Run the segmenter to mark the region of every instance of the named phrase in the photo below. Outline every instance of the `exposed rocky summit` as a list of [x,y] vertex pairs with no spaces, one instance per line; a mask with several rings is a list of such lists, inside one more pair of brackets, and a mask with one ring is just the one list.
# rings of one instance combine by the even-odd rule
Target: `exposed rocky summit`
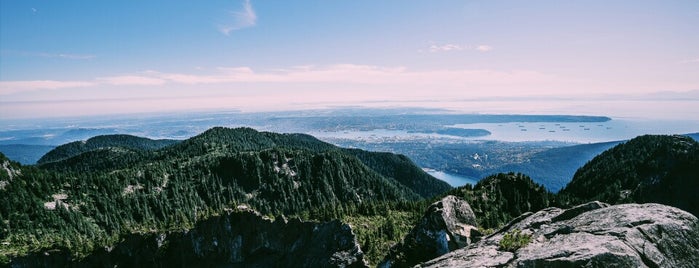
[[471,208],[467,202],[455,196],[450,195],[430,205],[424,215],[417,224],[403,240],[401,243],[392,248],[389,254],[382,262],[379,266],[384,267],[408,267],[469,245],[478,234],[476,226],[476,218]]
[[366,267],[362,252],[350,227],[337,220],[323,223],[305,222],[295,218],[288,220],[278,216],[275,220],[265,218],[252,211],[241,211],[218,217],[214,217],[197,224],[195,228],[184,232],[137,234],[131,235],[115,246],[95,252],[77,263],[72,263],[68,252],[56,250],[13,260],[12,266],[41,267],[63,267],[67,266],[88,267],[247,267]]
[[4,154],[0,153],[0,190],[4,190],[7,185],[16,177],[21,174],[21,168],[15,163],[9,160]]
[[[676,208],[658,204],[628,204],[612,206],[598,202],[591,202],[569,209],[549,208],[533,213],[526,213],[516,219],[499,231],[465,248],[460,249],[420,265],[424,267],[699,267],[699,220],[691,214]],[[510,251],[503,247],[512,242],[512,233],[527,238],[520,247]]]

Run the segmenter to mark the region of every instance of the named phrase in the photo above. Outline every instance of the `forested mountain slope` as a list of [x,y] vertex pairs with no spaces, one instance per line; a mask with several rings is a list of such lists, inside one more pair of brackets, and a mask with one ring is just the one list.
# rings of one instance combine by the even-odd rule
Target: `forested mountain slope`
[[[579,169],[571,183],[557,195],[551,193],[522,174],[496,174],[483,179],[473,187],[460,187],[448,192],[468,201],[481,231],[485,233],[484,241],[453,252],[421,265],[438,267],[449,266],[500,266],[515,263],[521,267],[556,266],[578,266],[591,263],[603,267],[619,265],[628,259],[633,262],[621,266],[630,266],[669,267],[679,266],[694,267],[697,260],[693,255],[697,247],[696,218],[688,213],[697,213],[696,189],[699,176],[699,144],[690,137],[684,136],[647,135],[638,137],[607,150]],[[426,260],[414,258],[422,253],[411,252],[411,248],[420,248],[434,241],[421,241],[406,236],[401,245],[411,245],[407,248],[393,248],[385,263],[399,267],[409,267]],[[653,204],[614,206],[614,212],[577,221],[578,226],[550,227],[576,217],[576,215],[608,205],[593,200],[600,200],[616,203],[658,203],[670,205],[676,208]],[[437,242],[450,240],[440,239],[443,230],[420,230],[432,235]],[[609,237],[626,241],[619,247],[608,241]],[[559,211],[564,212],[549,219],[541,219],[542,215]],[[609,229],[614,231],[586,232],[591,227],[603,230]],[[651,236],[661,229],[662,240]],[[490,236],[487,228],[501,229]],[[629,235],[638,230],[647,235],[640,236]],[[532,223],[524,228],[517,222],[527,222]],[[566,210],[551,207],[561,206],[573,208]],[[445,215],[445,220],[455,216],[451,213]],[[611,232],[621,235],[609,236]],[[537,234],[539,228],[545,230]],[[535,246],[526,248],[529,243]],[[641,244],[643,250],[637,250]]]
[[[79,172],[90,171],[104,172],[127,168],[142,162],[189,158],[197,156],[208,157],[233,153],[251,151],[259,151],[277,148],[284,148],[294,150],[302,150],[314,153],[336,151],[344,155],[356,156],[363,164],[384,177],[393,179],[423,197],[429,198],[452,188],[448,184],[429,175],[423,171],[405,156],[388,153],[369,152],[355,149],[344,149],[321,141],[309,135],[301,134],[282,134],[267,132],[259,132],[250,128],[241,128],[233,129],[216,127],[196,136],[160,150],[152,150],[152,147],[138,146],[122,146],[123,135],[113,135],[99,136],[98,143],[88,140],[84,144],[94,144],[90,146],[81,146],[82,142],[71,143],[58,147],[43,158],[54,159],[56,155],[69,155],[71,156],[52,162],[42,161],[41,167],[50,170]],[[88,147],[96,147],[88,151]],[[79,148],[74,151],[70,148]],[[116,138],[110,141],[110,137]]]
[[525,212],[530,212],[539,210],[554,205],[555,201],[555,194],[550,193],[544,186],[536,183],[526,175],[518,173],[499,173],[487,177],[478,182],[475,186],[468,185],[448,191],[447,193],[461,198],[467,201],[470,205],[475,215],[479,226],[486,229],[499,227]]
[[687,136],[646,135],[635,138],[602,153],[578,170],[570,183],[561,192],[562,196],[572,198],[571,203],[577,203],[581,200],[597,200],[614,204],[621,203],[646,203],[650,202],[670,205],[687,211],[699,216],[699,200],[696,195],[699,184],[699,142]]
[[527,161],[519,163],[506,164],[489,172],[510,172],[514,171],[525,174],[532,177],[537,182],[547,187],[547,189],[553,192],[557,192],[561,189],[566,186],[577,169],[581,167],[587,162],[602,152],[620,143],[620,141],[611,142],[583,144],[553,148],[531,155]]
[[[684,136],[642,136],[612,148],[591,161],[578,171],[572,182],[559,194],[554,194],[525,175],[512,173],[487,176],[475,185],[452,189],[444,183],[426,174],[405,156],[340,148],[303,134],[278,134],[248,129],[213,128],[197,136],[159,149],[140,146],[120,146],[120,140],[108,141],[108,136],[102,137],[101,145],[91,149],[79,148],[66,158],[34,166],[23,166],[0,155],[0,265],[16,260],[31,260],[27,257],[57,253],[70,261],[92,261],[101,256],[116,257],[102,248],[118,246],[121,252],[150,252],[157,255],[169,249],[153,245],[166,237],[172,241],[192,241],[186,248],[198,249],[196,236],[181,240],[191,230],[204,233],[209,231],[202,222],[218,221],[242,210],[253,209],[266,216],[279,218],[273,225],[279,227],[286,221],[276,215],[315,221],[341,220],[349,224],[369,265],[377,264],[390,247],[408,232],[427,206],[437,198],[450,194],[465,199],[472,209],[480,233],[499,228],[520,215],[553,206],[570,206],[598,198],[608,202],[660,202],[690,211],[697,206],[692,190],[697,189],[698,143]],[[225,222],[204,239],[218,237],[226,226]],[[264,254],[265,250],[252,245],[252,254]],[[228,242],[237,244],[236,236],[230,236]],[[275,253],[280,259],[286,252],[282,250]],[[282,242],[274,250],[288,247]]]
[[62,248],[56,249],[47,254],[43,252],[35,253],[13,260],[12,266],[25,267],[277,267],[281,266],[302,267],[366,267],[363,258],[363,254],[350,227],[337,220],[321,223],[301,221],[297,219],[288,220],[283,217],[277,217],[273,220],[248,210],[243,209],[198,221],[191,230],[163,233],[141,233],[128,235],[112,247],[98,248],[82,259],[77,261],[72,259],[70,250]]
[[426,173],[420,168],[414,164],[407,156],[390,153],[380,152],[372,152],[356,149],[342,149],[346,152],[357,157],[365,164],[377,172],[387,177],[393,178],[402,184],[411,189],[423,197],[427,198],[435,196],[435,195],[451,189],[448,184],[440,180],[436,183],[432,176]]
[[[390,208],[422,199],[421,195],[404,184],[414,176],[424,184],[410,185],[426,196],[433,196],[451,187],[425,173],[403,157],[341,149],[306,135],[265,133],[249,129],[214,128],[188,140],[157,150],[116,146],[105,141],[95,148],[68,158],[36,166],[23,166],[3,160],[6,166],[12,165],[13,177],[3,176],[4,185],[0,199],[0,241],[0,254],[6,258],[49,249],[61,244],[78,258],[98,247],[113,244],[123,236],[135,232],[165,232],[192,228],[199,221],[242,205],[256,210],[265,215],[284,215],[301,217],[307,219],[335,219],[361,211],[372,211],[377,207]],[[437,185],[429,190],[425,182]]]
[[38,165],[61,160],[76,156],[82,153],[88,152],[93,150],[114,147],[119,147],[134,150],[146,151],[159,149],[180,142],[176,140],[156,140],[128,135],[114,134],[116,135],[106,135],[96,136],[85,141],[76,141],[59,146],[48,152],[37,161]]

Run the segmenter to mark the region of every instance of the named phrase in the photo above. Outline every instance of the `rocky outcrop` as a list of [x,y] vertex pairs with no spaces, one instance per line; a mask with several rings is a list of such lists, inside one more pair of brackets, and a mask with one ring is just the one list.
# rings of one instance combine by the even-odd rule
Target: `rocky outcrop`
[[401,243],[393,247],[388,255],[379,265],[381,267],[408,267],[434,258],[452,251],[469,245],[478,235],[475,216],[471,208],[467,202],[455,196],[450,195],[430,205],[424,215],[417,224],[402,241]]
[[[516,219],[499,231],[467,247],[419,265],[423,267],[699,267],[699,221],[692,214],[676,208],[658,204],[630,204],[611,206],[598,202],[592,202],[569,209],[549,208],[533,213],[527,213]],[[508,252],[505,245],[512,245],[515,234],[525,238],[519,248],[511,248]]]
[[0,153],[0,190],[4,190],[6,186],[10,184],[12,180],[21,175],[21,168],[17,164],[10,161],[4,154]]
[[306,222],[296,219],[287,220],[280,216],[273,220],[265,218],[252,211],[242,211],[223,216],[211,218],[197,224],[195,228],[187,231],[162,234],[132,234],[113,247],[99,250],[76,263],[71,262],[70,255],[64,251],[56,250],[14,260],[12,266],[43,267],[64,267],[68,266],[83,267],[366,267],[362,252],[350,227],[336,220],[324,223]]

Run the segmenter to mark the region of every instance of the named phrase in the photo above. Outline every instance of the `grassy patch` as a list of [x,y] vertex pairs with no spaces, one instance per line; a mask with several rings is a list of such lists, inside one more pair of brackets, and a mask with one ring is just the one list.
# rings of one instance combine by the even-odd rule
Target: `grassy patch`
[[419,216],[418,214],[400,211],[388,211],[387,215],[363,216],[348,216],[344,217],[343,221],[351,225],[356,235],[361,247],[365,254],[365,259],[369,262],[370,266],[376,266],[389,251],[390,248],[397,243],[408,233]]
[[532,238],[530,234],[526,234],[522,233],[520,229],[516,229],[506,233],[503,237],[499,242],[499,249],[505,251],[514,252],[520,248],[525,246],[530,243]]

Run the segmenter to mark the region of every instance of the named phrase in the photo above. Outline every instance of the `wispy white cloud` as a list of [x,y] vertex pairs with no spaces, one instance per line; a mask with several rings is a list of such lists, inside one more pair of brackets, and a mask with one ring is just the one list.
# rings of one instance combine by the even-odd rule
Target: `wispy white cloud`
[[166,83],[166,81],[162,79],[150,77],[134,75],[125,75],[121,76],[103,77],[95,79],[98,82],[113,85],[121,86],[123,85],[148,86],[161,85]]
[[[696,84],[682,85],[664,84],[641,87],[636,83],[622,85],[600,81],[555,75],[532,70],[471,69],[465,68],[422,70],[399,66],[386,66],[351,64],[334,64],[330,65],[305,65],[271,69],[258,69],[242,66],[197,69],[190,72],[168,72],[157,70],[88,78],[82,81],[60,81],[48,80],[26,81],[0,81],[0,115],[23,112],[34,114],[50,105],[51,109],[46,113],[53,116],[57,113],[92,114],[96,111],[112,112],[127,107],[133,111],[147,111],[154,108],[165,109],[232,107],[251,110],[278,109],[295,105],[306,107],[311,104],[326,105],[334,103],[354,104],[388,100],[398,102],[409,102],[471,100],[535,100],[539,98],[568,100],[589,99],[593,96],[601,96],[598,100],[628,99],[627,95],[656,92],[658,88],[673,88],[678,92],[692,90],[696,91],[678,94],[660,93],[665,99],[686,101],[697,97]],[[681,103],[674,106],[694,110],[695,103],[691,107]],[[42,102],[22,109],[24,102]],[[129,95],[130,100],[109,102]],[[654,100],[656,95],[648,95],[642,99]],[[77,100],[81,102],[62,104],[54,103]],[[507,107],[521,107],[518,103]],[[463,108],[463,103],[455,104]],[[469,105],[470,109],[480,110]],[[170,97],[181,100],[173,101]]]
[[20,92],[30,91],[46,89],[51,90],[66,88],[86,87],[95,85],[95,83],[87,81],[67,81],[45,80],[28,80],[26,81],[0,81],[0,95],[3,95]]
[[61,53],[57,54],[43,53],[39,53],[38,56],[50,58],[59,58],[63,59],[80,60],[87,60],[95,58],[95,56],[94,55],[74,54],[67,54]]
[[452,44],[448,44],[438,45],[434,44],[430,46],[428,50],[433,53],[438,52],[454,51],[458,51],[463,50],[468,48],[468,46],[464,46]]
[[[255,84],[260,85],[274,83],[289,85],[326,85],[341,86],[354,85],[359,88],[418,88],[422,89],[433,88],[439,88],[443,92],[449,89],[456,95],[461,90],[469,88],[484,88],[493,87],[504,88],[508,86],[513,87],[525,84],[532,85],[539,85],[547,83],[555,78],[549,75],[533,71],[520,70],[508,71],[502,71],[482,69],[466,69],[419,71],[400,66],[395,67],[349,64],[335,64],[323,66],[296,66],[280,69],[257,71],[247,67],[218,68],[214,71],[204,74],[171,73],[155,71],[146,71],[142,76],[151,78],[155,81],[165,81],[170,84],[177,85],[202,85],[211,84],[234,85],[238,83]],[[476,94],[489,94],[493,92],[484,91]]]
[[487,52],[492,50],[493,48],[493,47],[486,45],[480,45],[475,48],[475,49],[482,52]]
[[468,50],[474,50],[482,52],[487,52],[493,50],[493,47],[488,45],[479,45],[475,46],[465,45],[453,44],[449,43],[445,44],[436,44],[432,43],[426,50],[426,51],[431,53],[448,52]]
[[396,82],[405,76],[410,76],[411,72],[406,72],[406,67],[386,67],[366,65],[346,64],[337,64],[325,66],[315,66],[311,65],[295,66],[287,68],[262,71],[256,71],[248,67],[225,67],[217,68],[215,72],[207,74],[199,75],[176,73],[167,73],[155,71],[149,71],[145,73],[148,75],[160,79],[166,80],[171,83],[188,84],[209,84],[232,83],[325,83],[329,82],[348,83],[377,84]]
[[45,80],[29,80],[7,81],[0,81],[0,95],[4,95],[34,91],[47,90],[52,90],[89,87],[108,86],[153,86],[165,84],[168,81],[161,79],[147,76],[129,75],[120,75],[122,76],[99,77],[91,80],[75,81]]
[[85,54],[60,53],[38,52],[25,51],[11,50],[2,50],[1,53],[4,57],[6,55],[15,56],[32,57],[51,58],[55,58],[73,60],[89,60],[97,57],[95,55]]
[[699,58],[695,58],[693,59],[689,59],[681,61],[680,63],[699,63]]
[[249,0],[245,0],[241,10],[235,11],[230,12],[230,18],[227,19],[228,21],[217,26],[219,31],[220,32],[225,35],[230,35],[231,32],[245,28],[251,27],[256,25],[257,21],[257,16]]
[[6,81],[0,82],[0,95],[33,90],[68,88],[92,86],[96,88],[100,87],[123,86],[152,86],[171,85],[175,88],[190,85],[212,85],[219,84],[227,87],[242,83],[250,85],[261,85],[273,83],[292,85],[335,85],[339,86],[354,85],[358,87],[421,88],[434,88],[458,90],[475,86],[480,87],[528,84],[540,84],[552,79],[551,76],[532,71],[505,71],[470,69],[440,70],[423,71],[413,70],[401,66],[393,67],[351,64],[336,64],[323,66],[308,65],[269,70],[256,71],[249,67],[242,67],[218,68],[207,73],[198,72],[197,74],[164,72],[152,70],[134,74],[99,77],[83,81]]

